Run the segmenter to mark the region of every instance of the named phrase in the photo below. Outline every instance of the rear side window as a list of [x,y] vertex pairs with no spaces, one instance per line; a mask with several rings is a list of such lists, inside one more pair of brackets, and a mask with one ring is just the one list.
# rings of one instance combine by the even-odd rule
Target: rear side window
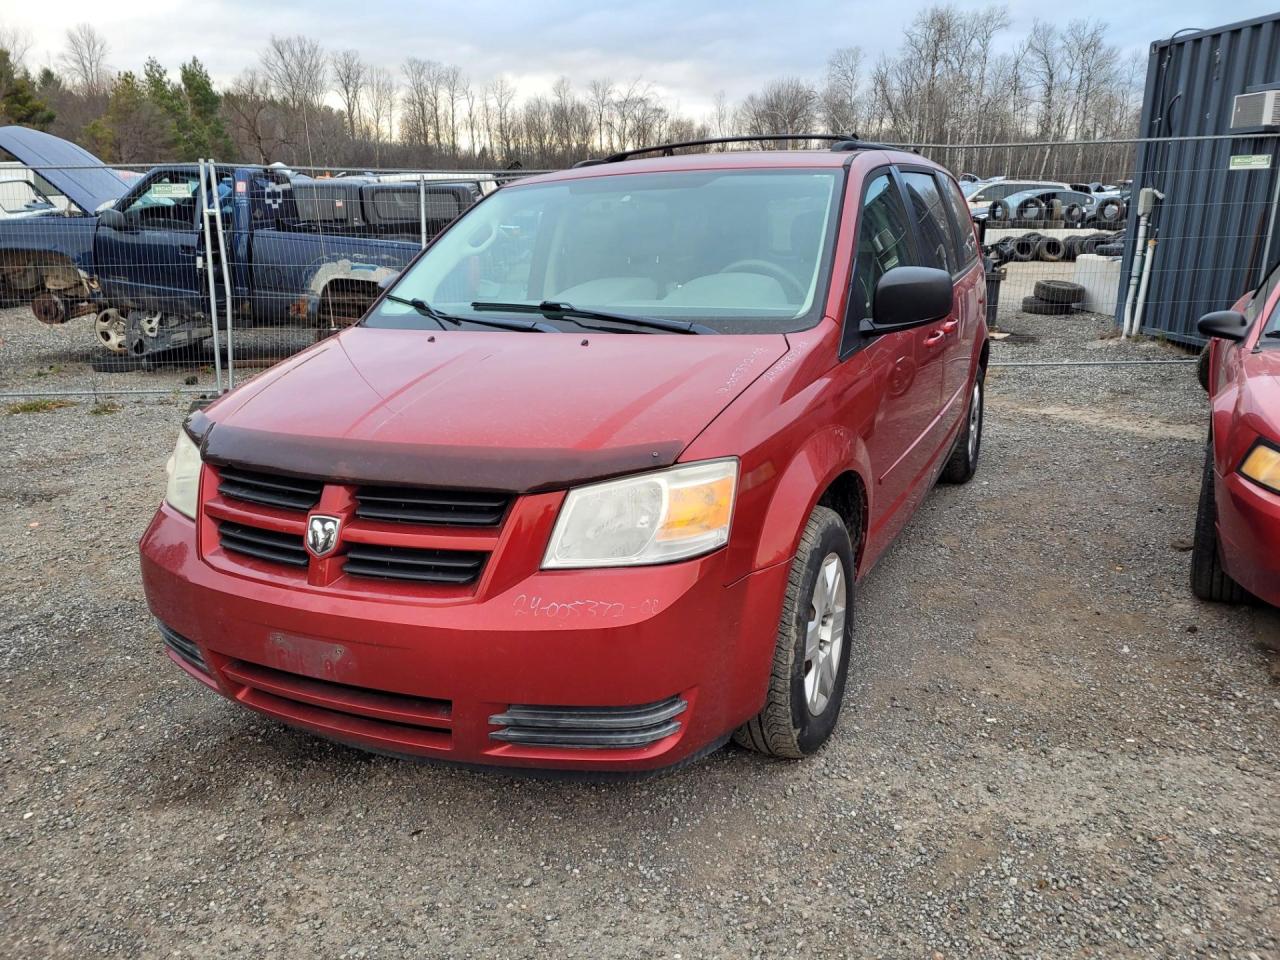
[[871,317],[875,288],[880,278],[892,268],[911,264],[910,232],[908,219],[894,182],[889,172],[885,171],[873,177],[868,183],[859,220],[856,255],[852,280],[850,322],[845,331],[845,345],[856,339],[858,322]]
[[919,262],[921,266],[934,267],[954,274],[958,268],[949,218],[932,174],[905,170],[902,174],[912,218],[915,220],[919,242]]
[[954,243],[956,262],[961,270],[967,267],[978,257],[977,241],[972,226],[972,220],[967,206],[959,189],[951,179],[943,174],[938,174],[937,178],[940,189],[951,210],[954,222]]

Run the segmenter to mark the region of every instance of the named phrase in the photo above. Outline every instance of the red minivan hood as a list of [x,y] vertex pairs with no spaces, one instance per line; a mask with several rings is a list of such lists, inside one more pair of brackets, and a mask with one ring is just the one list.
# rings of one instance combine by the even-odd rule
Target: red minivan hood
[[682,450],[753,381],[788,351],[784,335],[547,334],[369,329],[358,326],[270,370],[195,416],[188,428],[201,440],[207,459],[329,479],[516,490],[544,489],[674,463]]

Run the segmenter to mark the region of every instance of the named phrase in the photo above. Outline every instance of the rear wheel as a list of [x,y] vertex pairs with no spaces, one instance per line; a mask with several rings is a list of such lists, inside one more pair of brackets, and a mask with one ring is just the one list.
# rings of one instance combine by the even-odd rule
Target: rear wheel
[[1248,595],[1222,568],[1217,523],[1212,437],[1207,444],[1191,557],[1191,589],[1197,597],[1204,600],[1231,603],[1243,603]]
[[834,730],[841,706],[852,639],[853,557],[849,533],[837,513],[819,505],[810,516],[792,566],[784,600],[765,705],[759,714],[734,732],[736,743],[774,757],[799,758],[812,754],[824,744]]

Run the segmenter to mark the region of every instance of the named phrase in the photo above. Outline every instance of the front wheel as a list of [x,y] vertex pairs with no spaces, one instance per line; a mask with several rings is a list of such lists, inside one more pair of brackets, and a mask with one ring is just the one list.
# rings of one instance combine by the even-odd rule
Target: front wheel
[[981,447],[984,413],[984,371],[980,366],[971,390],[965,424],[957,439],[951,454],[940,475],[941,480],[948,483],[960,484],[968,482],[975,474]]
[[841,707],[852,641],[853,557],[849,533],[837,513],[819,505],[811,514],[792,565],[782,611],[765,705],[758,715],[734,732],[736,743],[773,757],[800,758],[813,753],[823,745],[834,730]]
[[1191,558],[1191,585],[1193,593],[1202,600],[1230,603],[1243,603],[1247,594],[1222,568],[1217,527],[1217,515],[1212,440],[1211,436],[1207,446],[1200,491]]

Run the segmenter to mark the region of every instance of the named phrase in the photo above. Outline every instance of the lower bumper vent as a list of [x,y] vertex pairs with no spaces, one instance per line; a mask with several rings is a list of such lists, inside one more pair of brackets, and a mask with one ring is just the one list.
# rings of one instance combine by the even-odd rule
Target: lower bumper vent
[[512,705],[504,713],[492,715],[488,721],[501,728],[490,732],[491,739],[517,744],[589,749],[613,749],[642,747],[659,741],[679,731],[682,725],[676,718],[687,709],[688,703],[677,695],[665,700],[640,706],[609,707],[569,707]]
[[196,645],[190,640],[182,636],[161,622],[157,621],[157,625],[166,647],[178,656],[185,662],[205,673],[209,672],[208,667]]

